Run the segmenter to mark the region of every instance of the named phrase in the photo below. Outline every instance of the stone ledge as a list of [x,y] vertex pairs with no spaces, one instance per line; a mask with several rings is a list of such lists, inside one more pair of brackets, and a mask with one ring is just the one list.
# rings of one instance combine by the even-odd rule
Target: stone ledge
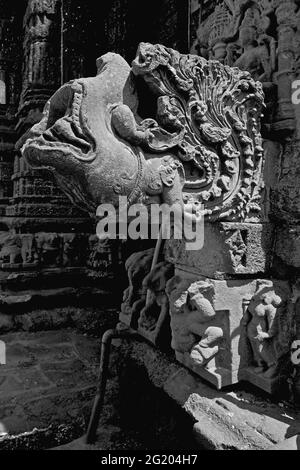
[[188,371],[175,361],[160,352],[147,343],[124,341],[118,344],[120,357],[124,357],[125,363],[133,362],[142,369],[150,382],[154,387],[164,392],[170,400],[180,406],[194,422],[193,431],[194,436],[201,449],[224,450],[266,450],[300,432],[300,411],[285,403],[272,401],[262,392],[251,389],[251,393],[240,387],[234,387],[227,391],[216,391],[205,382]]

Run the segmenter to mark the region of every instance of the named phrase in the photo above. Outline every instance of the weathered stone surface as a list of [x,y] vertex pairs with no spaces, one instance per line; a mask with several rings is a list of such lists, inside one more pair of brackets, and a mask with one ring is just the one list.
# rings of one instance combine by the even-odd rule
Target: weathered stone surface
[[299,72],[298,57],[299,8],[295,0],[274,1],[270,0],[266,1],[256,0],[253,2],[223,1],[213,5],[209,4],[200,9],[200,5],[192,11],[192,21],[196,23],[196,31],[193,31],[193,38],[194,42],[192,50],[207,58],[218,60],[231,66],[236,66],[243,70],[248,70],[254,78],[262,82],[266,98],[267,109],[265,111],[264,123],[267,131],[278,132],[293,132],[295,128],[295,114],[292,99],[291,84],[294,70]]
[[300,448],[300,436],[298,435],[297,435],[287,439],[281,443],[278,444],[271,447],[270,448],[269,450],[278,450],[282,451],[291,450],[299,450]]
[[277,228],[276,234],[275,253],[281,261],[286,267],[300,268],[300,225],[294,225],[290,225],[282,226]]
[[[260,131],[264,97],[263,88],[267,101],[267,130],[271,130],[275,114],[274,99],[277,91],[280,98],[277,119],[283,119],[282,129],[287,129],[292,118],[281,80],[291,80],[285,70],[278,81],[278,90],[273,82],[276,65],[276,38],[267,35],[272,13],[278,20],[280,46],[284,46],[282,25],[285,21],[284,11],[276,6],[267,13],[260,2],[247,3],[241,8],[234,3],[225,4],[216,9],[224,18],[222,42],[214,42],[220,31],[207,31],[208,46],[222,63],[191,55],[184,55],[164,46],[141,43],[131,69],[120,55],[109,53],[97,60],[97,77],[75,80],[61,87],[50,99],[45,108],[41,122],[32,128],[21,152],[32,167],[50,169],[70,199],[92,215],[102,203],[110,203],[121,210],[119,196],[126,196],[128,207],[137,202],[179,204],[185,220],[196,221],[190,210],[201,212],[206,221],[203,248],[189,252],[184,241],[167,243],[162,263],[152,262],[152,251],[134,254],[127,263],[130,285],[125,295],[120,318],[156,344],[160,335],[168,346],[169,309],[171,318],[172,347],[178,360],[220,388],[245,379],[272,393],[287,374],[287,356],[293,337],[293,317],[295,313],[290,301],[291,293],[288,284],[269,278],[273,267],[274,227],[269,221],[277,189],[283,184],[281,164],[276,154],[275,176],[263,181],[264,150]],[[144,102],[155,97],[157,113],[153,115]],[[238,36],[240,53],[226,45]],[[281,48],[277,55],[281,67],[284,61]],[[288,11],[297,11],[294,3],[289,0]],[[270,139],[265,147],[271,154],[273,146]],[[54,237],[52,255],[56,256],[56,237]],[[144,96],[139,95],[142,82]],[[172,279],[174,264],[177,271]],[[149,117],[143,120],[138,114]]]
[[[8,332],[17,331],[35,332],[38,339],[43,330],[57,330],[68,327],[75,327],[84,333],[89,332],[93,334],[97,331],[101,332],[114,326],[118,317],[118,313],[115,308],[99,309],[92,307],[87,308],[81,307],[70,306],[66,307],[47,309],[28,309],[27,313],[15,312],[11,312],[10,315],[0,314],[0,330],[2,334]],[[6,333],[5,338],[9,337]]]
[[247,450],[267,450],[271,445],[283,441],[290,436],[299,433],[300,427],[299,414],[293,406],[276,401],[272,401],[257,392],[249,393],[242,391],[215,391],[201,379],[163,355],[149,345],[135,342],[128,343],[124,341],[120,353],[126,358],[124,367],[127,372],[126,363],[137,365],[136,376],[146,377],[150,384],[152,384],[170,399],[182,407],[188,415],[193,418],[194,435],[200,448],[220,450],[230,449]]
[[212,224],[206,223],[204,226],[203,245],[202,249],[195,251],[186,251],[186,242],[183,240],[171,240],[166,242],[165,255],[167,260],[179,267],[184,267],[195,272],[202,276],[218,279],[223,278],[227,278],[234,275],[258,275],[269,271],[270,266],[272,259],[272,251],[274,240],[274,227],[270,224],[248,224],[228,223]]
[[[76,203],[93,215],[100,204],[108,202],[119,208],[119,195],[127,196],[129,205],[157,195],[162,202],[170,204],[204,204],[204,212],[208,219],[244,220],[247,214],[259,212],[263,150],[260,132],[260,116],[263,104],[263,95],[261,85],[253,80],[248,73],[194,56],[182,55],[163,46],[141,43],[131,69],[121,56],[109,53],[97,60],[98,75],[94,78],[76,80],[65,85],[49,100],[42,120],[29,134],[22,151],[31,166],[51,169],[65,192]],[[140,98],[134,86],[137,77],[145,82],[150,97],[155,93],[158,115],[141,121],[137,113]],[[110,122],[112,131],[107,130],[106,122]],[[238,110],[241,106],[245,121]],[[65,114],[70,104],[70,116]],[[72,179],[65,177],[72,173]]]
[[289,141],[282,146],[280,170],[280,175],[277,186],[271,195],[271,200],[276,209],[275,215],[287,223],[291,223],[291,224],[299,222],[300,214],[299,215],[300,199],[300,185],[299,166],[298,161],[300,146],[299,140],[294,141]]
[[97,372],[97,365],[99,358],[99,346],[96,340],[77,334],[72,330],[63,330],[59,332],[23,333],[14,333],[0,338],[7,343],[7,358],[6,365],[0,365],[0,419],[7,434],[18,434],[31,431],[35,428],[42,428],[47,427],[49,423],[58,425],[70,423],[74,420],[83,420],[84,416],[83,411],[89,406],[94,395]]
[[[169,297],[172,335],[172,346],[179,361],[219,388],[244,380],[254,383],[270,393],[274,392],[273,379],[278,376],[276,383],[279,387],[280,376],[288,374],[290,344],[293,338],[293,310],[288,310],[287,301],[291,295],[288,283],[280,282],[247,280],[241,281],[218,281],[199,276],[177,268],[174,278],[168,283],[166,291]],[[260,369],[254,375],[247,371],[253,365]],[[280,367],[281,358],[285,358],[284,366]],[[261,340],[256,338],[261,334]]]

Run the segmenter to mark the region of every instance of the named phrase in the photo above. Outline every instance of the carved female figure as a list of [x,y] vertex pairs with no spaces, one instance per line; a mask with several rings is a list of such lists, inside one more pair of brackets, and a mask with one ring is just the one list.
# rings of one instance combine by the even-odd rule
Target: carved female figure
[[253,359],[256,366],[255,372],[259,373],[263,373],[266,378],[272,378],[277,374],[278,362],[278,355],[276,352],[276,339],[278,335],[278,324],[276,320],[277,311],[283,300],[275,292],[272,281],[261,281],[258,289],[256,293],[252,298],[249,305],[244,322],[246,326],[247,336],[250,342],[253,355]]

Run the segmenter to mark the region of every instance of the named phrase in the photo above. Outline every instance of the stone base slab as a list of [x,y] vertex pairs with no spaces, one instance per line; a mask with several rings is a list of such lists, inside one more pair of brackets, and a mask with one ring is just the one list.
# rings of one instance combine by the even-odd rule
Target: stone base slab
[[267,378],[262,375],[264,374],[259,374],[255,372],[254,367],[247,367],[249,368],[242,369],[239,373],[239,380],[249,382],[255,385],[259,388],[265,391],[269,394],[273,394],[278,393],[281,389],[282,391],[286,390],[288,385],[286,376],[282,375],[272,378]]
[[[232,389],[228,391],[218,391],[206,383],[202,378],[198,377],[147,343],[139,342],[135,341],[124,341],[120,344],[118,354],[123,359],[125,366],[121,373],[126,375],[134,364],[136,372],[133,388],[139,383],[138,369],[143,376],[147,377],[150,385],[160,392],[164,397],[182,408],[186,414],[194,420],[193,432],[200,449],[215,450],[268,450],[275,444],[279,443],[300,432],[300,412],[285,402],[268,400],[264,394],[244,384],[244,388]],[[142,421],[144,411],[135,409],[135,414],[140,412]]]

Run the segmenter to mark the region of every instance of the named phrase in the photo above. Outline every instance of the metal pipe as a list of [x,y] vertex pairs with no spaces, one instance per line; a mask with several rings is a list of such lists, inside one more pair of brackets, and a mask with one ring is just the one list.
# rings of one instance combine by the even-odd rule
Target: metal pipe
[[[86,438],[86,444],[93,444],[96,439],[96,434],[103,406],[106,388],[108,367],[109,367],[109,363],[111,344],[113,339],[132,338],[141,339],[137,332],[128,328],[122,330],[117,328],[106,331],[102,337],[101,344],[101,351],[99,371],[97,390],[89,423]],[[156,245],[153,258],[150,272],[152,272],[157,264],[159,255],[161,249],[163,236],[163,224],[160,228],[159,236]],[[149,304],[151,296],[151,292],[148,288],[146,299],[146,306]]]
[[136,338],[140,338],[135,330],[127,329],[121,330],[117,328],[106,331],[102,337],[101,344],[101,351],[98,381],[97,390],[90,419],[86,436],[86,444],[91,444],[95,443],[97,430],[104,402],[107,380],[107,376],[109,364],[111,345],[113,339]]
[[[149,275],[150,274],[151,274],[158,262],[158,260],[162,244],[163,238],[163,232],[164,230],[163,223],[160,228],[158,240],[157,240],[153,257],[151,267]],[[145,306],[146,308],[149,304],[151,299],[151,290],[147,288],[147,292]]]

